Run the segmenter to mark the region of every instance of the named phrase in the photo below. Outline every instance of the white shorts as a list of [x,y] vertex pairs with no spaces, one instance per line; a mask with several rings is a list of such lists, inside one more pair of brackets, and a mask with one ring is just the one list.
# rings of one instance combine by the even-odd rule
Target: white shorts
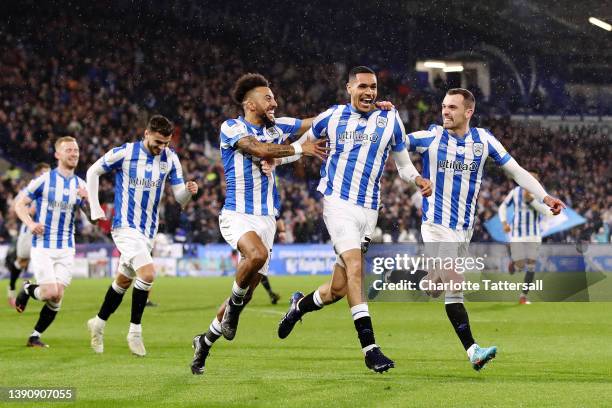
[[230,210],[223,209],[219,217],[219,224],[221,233],[226,242],[234,249],[238,249],[238,243],[241,237],[246,233],[252,231],[257,234],[268,249],[270,253],[265,265],[260,269],[259,273],[266,276],[268,272],[270,258],[276,232],[276,221],[274,215],[256,215],[240,213]]
[[454,230],[438,224],[426,223],[421,224],[421,233],[424,244],[426,256],[432,264],[437,266],[428,269],[428,274],[425,279],[434,282],[460,282],[464,280],[463,275],[454,268],[446,268],[450,260],[458,262],[457,258],[463,258],[468,256],[468,249],[473,230]]
[[[472,236],[473,230],[454,230],[438,224],[426,223],[422,223],[421,228],[422,238],[429,256],[445,256],[454,257],[467,255],[467,250]],[[427,245],[429,244],[437,244],[435,245]],[[430,251],[433,248],[434,252]]]
[[135,278],[137,270],[143,266],[148,264],[152,264],[153,260],[151,254],[153,247],[153,239],[147,238],[138,230],[126,227],[122,228],[114,229],[111,233],[113,240],[121,255],[120,257],[118,271],[122,274],[129,278]]
[[369,241],[377,225],[378,211],[359,206],[337,197],[329,196],[324,196],[323,216],[325,224],[329,233],[336,254],[340,255],[345,252],[352,249],[361,249],[364,241]]
[[37,248],[35,247],[31,249],[31,265],[37,284],[59,283],[66,287],[71,283],[72,277],[72,269],[74,264],[75,252],[74,248],[53,249],[47,248]]
[[513,261],[517,261],[529,259],[530,260],[538,260],[538,254],[541,244],[540,242],[511,242],[510,246],[511,248],[511,257]]
[[17,257],[23,259],[30,259],[30,253],[32,246],[32,233],[29,229],[24,232],[20,233],[18,237],[16,248]]

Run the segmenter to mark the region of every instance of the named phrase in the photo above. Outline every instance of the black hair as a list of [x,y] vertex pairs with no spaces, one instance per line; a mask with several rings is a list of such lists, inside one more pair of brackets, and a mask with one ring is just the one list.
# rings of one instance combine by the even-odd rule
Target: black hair
[[355,79],[356,75],[361,73],[374,74],[375,76],[375,72],[370,68],[366,66],[356,66],[349,71],[349,81]]
[[149,120],[147,125],[147,129],[152,132],[157,132],[164,136],[169,136],[173,134],[174,130],[174,124],[170,120],[165,117],[161,115],[153,115]]
[[269,87],[269,82],[263,75],[255,73],[248,73],[241,76],[236,82],[232,90],[232,97],[234,101],[238,104],[242,104],[247,94],[253,89],[259,87]]

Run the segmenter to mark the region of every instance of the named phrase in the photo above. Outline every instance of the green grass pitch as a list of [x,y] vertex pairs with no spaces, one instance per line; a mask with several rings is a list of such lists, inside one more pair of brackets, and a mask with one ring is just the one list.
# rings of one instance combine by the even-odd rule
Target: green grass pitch
[[[237,337],[232,343],[221,339],[214,345],[203,376],[193,376],[188,368],[192,357],[191,338],[207,328],[218,305],[231,288],[231,278],[162,278],[155,283],[153,297],[160,307],[147,309],[142,323],[148,355],[141,359],[129,354],[125,338],[128,329],[131,291],[106,327],[104,355],[93,355],[85,322],[96,313],[110,280],[75,280],[67,292],[61,313],[42,339],[51,345],[49,349],[28,349],[24,344],[38,316],[41,304],[31,300],[25,313],[20,316],[6,305],[0,309],[0,387],[76,387],[76,403],[36,403],[29,406],[172,407],[186,406],[201,407],[329,407],[564,407],[612,406],[612,303],[537,303],[527,306],[510,303],[467,303],[475,339],[485,346],[496,344],[499,348],[498,356],[480,373],[472,369],[440,303],[370,303],[377,340],[384,352],[396,362],[396,368],[380,376],[366,369],[345,300],[307,316],[283,342],[276,335],[277,323],[285,311],[290,293],[295,290],[311,291],[328,277],[271,277],[273,288],[284,296],[278,306],[270,305],[264,289],[259,288],[253,301],[242,315]],[[20,407],[29,404],[0,401],[0,405]]]

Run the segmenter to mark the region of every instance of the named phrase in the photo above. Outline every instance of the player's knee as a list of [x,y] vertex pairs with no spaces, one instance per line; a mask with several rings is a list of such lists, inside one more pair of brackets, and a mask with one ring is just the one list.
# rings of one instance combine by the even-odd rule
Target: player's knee
[[48,308],[56,312],[59,312],[61,308],[61,298],[59,299],[49,299],[46,303]]
[[247,259],[250,259],[252,263],[253,263],[257,270],[261,269],[265,264],[268,258],[268,250],[264,247],[257,247],[250,250],[247,255]]
[[59,294],[59,292],[57,295],[48,299],[47,303],[50,304],[61,304],[63,298],[63,294]]
[[339,287],[341,286],[335,287],[333,285],[330,289],[330,293],[332,302],[335,302],[341,299],[346,295],[347,289],[346,285],[342,285],[344,286]]
[[59,293],[58,289],[53,285],[48,286],[46,284],[45,286],[41,286],[42,298],[48,300],[55,299],[58,297]]
[[115,278],[115,282],[117,286],[123,289],[128,289],[131,284],[133,280],[122,274],[117,274],[117,277]]
[[362,263],[360,258],[355,258],[351,257],[349,258],[344,260],[347,276],[354,276],[358,275],[361,276],[362,270]]

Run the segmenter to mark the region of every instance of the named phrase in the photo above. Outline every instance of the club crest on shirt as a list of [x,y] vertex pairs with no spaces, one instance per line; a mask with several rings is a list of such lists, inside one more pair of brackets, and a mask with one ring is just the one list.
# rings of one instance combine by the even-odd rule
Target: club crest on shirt
[[475,156],[482,156],[484,148],[484,147],[483,143],[474,143],[473,146],[473,152]]
[[271,127],[266,129],[267,134],[273,138],[277,138],[281,136],[280,135],[276,127]]
[[168,163],[166,162],[160,162],[160,173],[164,173],[167,172],[168,168]]
[[387,119],[388,118],[379,116],[379,117],[376,118],[376,126],[380,128],[382,128],[386,127],[387,123]]

